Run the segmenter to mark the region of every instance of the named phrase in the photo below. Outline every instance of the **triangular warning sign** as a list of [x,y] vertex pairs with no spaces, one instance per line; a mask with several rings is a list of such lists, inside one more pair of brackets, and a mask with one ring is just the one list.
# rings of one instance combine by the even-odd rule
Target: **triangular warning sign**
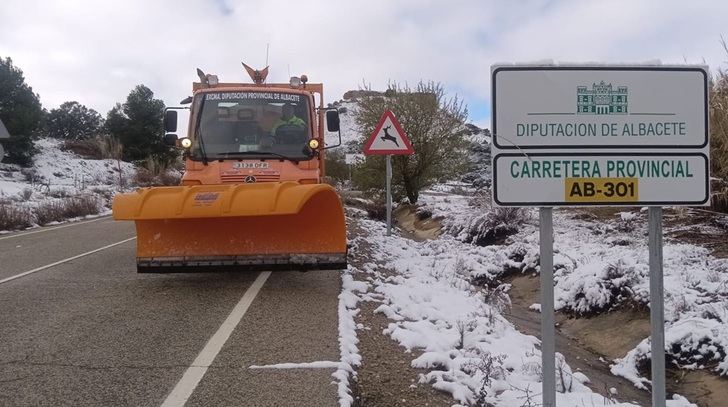
[[363,152],[368,155],[412,155],[414,151],[411,144],[394,115],[390,110],[384,112],[375,129],[365,144]]

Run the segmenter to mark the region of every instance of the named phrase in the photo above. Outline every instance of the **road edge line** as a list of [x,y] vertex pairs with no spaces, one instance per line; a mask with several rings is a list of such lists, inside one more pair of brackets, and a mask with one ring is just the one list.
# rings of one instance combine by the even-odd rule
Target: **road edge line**
[[4,279],[0,280],[0,284],[2,284],[46,269],[86,256],[130,241],[136,239],[136,236],[114,243],[71,257],[43,266],[18,274]]
[[226,342],[245,314],[271,273],[271,271],[260,273],[256,279],[213,335],[206,344],[161,405],[163,407],[183,407]]
[[39,233],[46,232],[69,227],[74,226],[95,222],[100,220],[112,218],[109,214],[104,216],[100,216],[96,218],[89,220],[70,222],[66,224],[61,225],[52,227],[42,228],[38,230],[35,230],[22,233],[10,234],[6,236],[0,235],[0,240],[10,239],[12,238],[25,236]]

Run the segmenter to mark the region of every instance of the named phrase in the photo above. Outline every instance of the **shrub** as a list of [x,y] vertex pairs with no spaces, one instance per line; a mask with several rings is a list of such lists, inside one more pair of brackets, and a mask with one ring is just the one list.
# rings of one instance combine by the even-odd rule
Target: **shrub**
[[98,202],[96,197],[89,195],[82,195],[65,200],[66,204],[65,214],[67,218],[71,218],[96,214],[100,213],[99,212]]
[[87,159],[100,159],[104,158],[101,139],[95,138],[96,139],[80,140],[74,140],[70,139],[63,142],[61,146],[61,150],[66,151],[70,151],[77,155]]
[[53,222],[59,222],[67,219],[95,214],[99,214],[99,209],[97,200],[94,196],[88,195],[82,195],[75,197],[51,201],[39,205],[35,210],[35,214],[36,222],[40,225],[44,225]]
[[32,214],[27,208],[4,204],[0,204],[0,230],[11,230],[24,229],[33,225]]
[[524,208],[510,207],[496,208],[486,213],[471,220],[464,226],[458,226],[449,228],[455,235],[462,236],[465,243],[472,243],[479,246],[486,246],[496,244],[502,244],[507,237],[516,233],[527,217],[527,212]]
[[19,196],[25,201],[29,201],[33,194],[33,190],[30,188],[24,188],[22,191],[18,192]]
[[383,199],[378,199],[373,201],[367,202],[364,208],[370,218],[375,220],[386,221],[386,204]]
[[331,179],[333,184],[339,184],[349,180],[349,168],[345,161],[345,155],[342,150],[330,150],[325,153],[325,169],[327,177]]
[[[713,80],[709,103],[710,115],[710,126],[711,136],[710,140],[711,158],[711,172],[713,176],[720,178],[724,181],[728,181],[728,72],[722,70],[718,70],[717,74]],[[724,189],[716,191],[713,201],[715,209],[728,212],[728,186]],[[728,55],[728,47],[723,40],[723,47]]]
[[64,212],[64,206],[63,201],[50,201],[42,204],[35,208],[34,212],[37,223],[41,226],[52,222],[57,222],[61,221],[65,219]]
[[175,163],[163,158],[150,156],[137,164],[137,169],[133,179],[134,184],[145,187],[154,186],[162,186],[179,185],[181,178],[179,172],[173,168]]

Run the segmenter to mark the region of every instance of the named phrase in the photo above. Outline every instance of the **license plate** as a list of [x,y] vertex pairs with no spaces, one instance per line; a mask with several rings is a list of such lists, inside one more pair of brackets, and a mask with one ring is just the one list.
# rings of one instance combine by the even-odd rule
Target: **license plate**
[[269,163],[267,162],[237,162],[233,163],[233,168],[238,169],[265,169],[269,168]]

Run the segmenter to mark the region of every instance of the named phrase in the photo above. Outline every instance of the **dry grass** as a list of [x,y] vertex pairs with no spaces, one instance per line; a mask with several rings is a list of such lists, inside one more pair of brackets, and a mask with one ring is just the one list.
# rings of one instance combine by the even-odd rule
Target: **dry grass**
[[137,185],[144,187],[155,186],[170,186],[179,185],[181,180],[178,171],[175,170],[176,163],[172,163],[155,157],[150,156],[139,163],[136,173],[132,181]]
[[364,208],[367,214],[370,219],[382,221],[386,221],[386,203],[380,199],[375,200],[365,204]]
[[99,138],[92,138],[94,139],[80,140],[65,140],[61,146],[61,150],[66,151],[70,151],[86,159],[100,159],[104,158],[102,148],[102,140]]
[[99,213],[99,207],[97,197],[89,195],[78,196],[44,203],[38,206],[34,211],[35,218],[38,225],[44,225],[53,222],[59,222],[67,219],[90,215]]
[[24,229],[33,225],[33,217],[31,212],[27,208],[6,204],[0,204],[0,230],[13,230]]
[[[716,177],[728,182],[728,72],[719,69],[713,80],[709,103],[710,114],[711,146],[711,168],[712,176]],[[728,212],[728,186],[723,187],[713,191],[714,195],[713,201],[714,209]],[[728,54],[728,46],[723,39],[722,43],[727,56]]]

